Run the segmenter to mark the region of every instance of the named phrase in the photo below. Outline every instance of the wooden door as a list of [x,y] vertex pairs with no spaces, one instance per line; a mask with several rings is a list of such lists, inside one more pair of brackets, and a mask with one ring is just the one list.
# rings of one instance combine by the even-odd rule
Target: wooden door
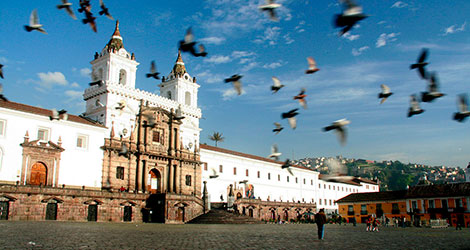
[[41,185],[45,186],[46,185],[47,177],[47,168],[43,163],[37,162],[32,166],[31,171],[31,172],[29,184],[34,185]]
[[47,203],[46,212],[46,220],[56,220],[57,216],[57,203]]
[[124,209],[124,221],[132,221],[132,206],[125,206]]
[[178,207],[177,214],[177,219],[176,217],[177,221],[179,221],[184,222],[185,220],[185,208],[183,207]]
[[9,206],[9,202],[7,201],[0,201],[0,220],[8,220]]
[[97,221],[97,215],[98,209],[98,205],[94,204],[90,204],[88,207],[88,218],[87,216],[88,221]]

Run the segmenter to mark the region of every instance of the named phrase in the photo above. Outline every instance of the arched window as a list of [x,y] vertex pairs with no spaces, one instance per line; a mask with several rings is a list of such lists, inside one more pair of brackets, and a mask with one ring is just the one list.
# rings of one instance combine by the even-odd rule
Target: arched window
[[187,91],[185,94],[185,104],[187,105],[191,105],[191,96],[190,92]]
[[171,91],[167,91],[167,95],[168,99],[172,99]]
[[119,84],[126,85],[126,81],[127,75],[126,71],[123,69],[121,69],[119,73]]

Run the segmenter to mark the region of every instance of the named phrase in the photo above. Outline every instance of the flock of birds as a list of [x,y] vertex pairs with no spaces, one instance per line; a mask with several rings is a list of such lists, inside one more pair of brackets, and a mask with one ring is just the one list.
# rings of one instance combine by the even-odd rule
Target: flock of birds
[[[422,79],[428,81],[427,90],[421,93],[421,99],[416,94],[410,95],[410,106],[408,112],[408,117],[420,114],[424,112],[419,103],[421,102],[432,102],[436,99],[445,95],[439,91],[439,84],[436,72],[429,72],[425,69],[429,62],[426,62],[429,52],[427,49],[423,49],[420,54],[416,63],[410,65],[410,69],[416,69]],[[340,28],[339,37],[345,34],[349,31],[360,21],[368,17],[368,15],[364,14],[361,6],[357,4],[352,0],[339,0],[343,7],[343,12],[334,16],[334,25],[338,28]],[[179,41],[178,46],[180,51],[189,53],[195,57],[207,57],[207,53],[203,44],[197,46],[191,27],[187,29],[183,40]],[[92,7],[90,0],[79,0],[79,8],[77,11],[84,14],[83,24],[89,24],[93,31],[97,32],[96,18],[91,11]],[[344,145],[347,137],[346,130],[346,126],[351,123],[346,119],[340,119],[323,128],[324,132],[333,130],[337,133],[340,143]],[[462,94],[458,96],[458,112],[455,113],[453,119],[459,122],[463,122],[470,114],[466,95]],[[36,31],[47,34],[41,23],[40,25],[38,14],[36,8],[31,12],[29,24],[24,26],[25,30],[29,32]],[[272,21],[279,21],[275,10],[282,5],[274,2],[276,0],[266,0],[266,4],[259,6],[259,9],[267,13]],[[243,93],[243,89],[241,80],[243,76],[236,74],[225,79],[224,83],[231,83],[239,96]],[[281,114],[281,119],[287,119],[291,128],[295,129],[297,125],[296,117],[299,113],[297,108]],[[72,8],[72,4],[66,0],[61,0],[61,4],[57,5],[57,9],[61,10],[65,10],[70,17],[76,20],[77,18]],[[303,87],[298,94],[292,98],[298,101],[300,105],[303,109],[307,109],[306,96],[306,91]],[[307,74],[313,74],[319,71],[316,61],[311,57],[307,57],[308,69],[304,72]],[[378,96],[381,105],[384,101],[393,94],[387,85],[383,84],[381,86],[382,91]],[[145,74],[147,78],[161,79],[154,60],[150,66],[150,73]],[[271,90],[273,94],[281,90],[284,86],[278,78],[273,76]],[[56,111],[54,108],[50,120],[67,119],[65,110]],[[99,15],[104,15],[110,19],[114,20],[110,13],[108,8],[104,5],[103,0],[100,0],[100,8]],[[277,145],[273,145],[271,153],[268,157],[277,160],[281,154],[278,150]],[[97,77],[93,71],[93,82],[88,83],[91,87],[97,85],[101,86],[105,83]],[[277,135],[284,129],[280,123],[274,122],[275,127],[272,131]],[[180,120],[184,118],[181,114],[181,107],[178,107],[174,119]],[[290,162],[288,158],[281,168],[285,168],[292,174],[290,170]],[[0,82],[0,99],[8,101],[3,94],[3,89]],[[154,126],[155,122],[153,117],[148,117],[149,124],[146,126]],[[0,63],[0,78],[3,78],[3,65]],[[116,109],[122,110],[126,105],[121,103]],[[129,149],[123,148],[120,154],[127,154]]]

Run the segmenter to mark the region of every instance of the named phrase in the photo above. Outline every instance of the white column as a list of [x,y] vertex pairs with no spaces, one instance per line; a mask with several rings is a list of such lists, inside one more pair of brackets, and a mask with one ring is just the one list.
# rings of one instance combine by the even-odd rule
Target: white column
[[406,200],[406,211],[409,212],[410,212],[410,204],[409,206],[410,200]]

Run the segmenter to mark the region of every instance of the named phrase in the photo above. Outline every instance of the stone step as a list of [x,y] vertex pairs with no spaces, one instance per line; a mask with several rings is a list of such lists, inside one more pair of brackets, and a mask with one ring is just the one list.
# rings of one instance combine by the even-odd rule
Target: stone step
[[220,209],[212,209],[207,213],[199,216],[188,222],[188,223],[193,224],[262,224],[263,222],[248,216],[241,215],[237,215],[227,211]]

